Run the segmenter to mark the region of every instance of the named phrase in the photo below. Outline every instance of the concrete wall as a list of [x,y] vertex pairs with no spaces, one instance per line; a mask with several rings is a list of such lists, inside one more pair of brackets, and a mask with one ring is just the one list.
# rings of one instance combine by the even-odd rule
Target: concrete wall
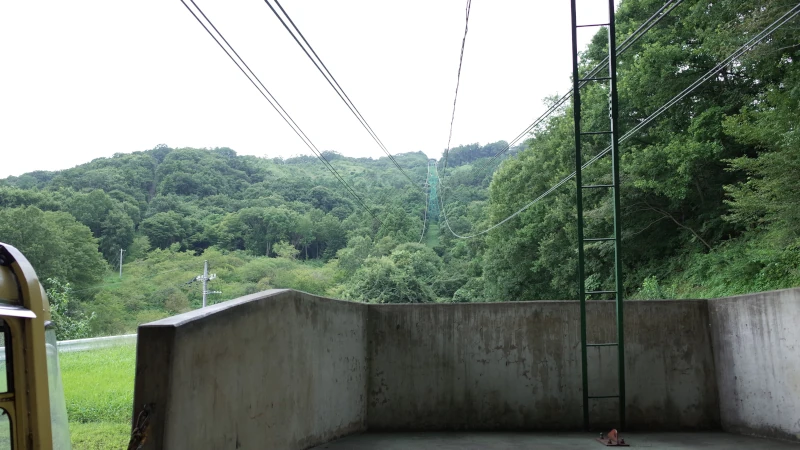
[[[580,352],[579,308],[577,302],[542,301],[519,303],[423,305],[378,305],[370,307],[368,325],[370,367],[369,378],[368,425],[370,429],[436,430],[449,429],[581,429],[583,421]],[[630,428],[683,429],[719,428],[718,397],[705,301],[649,301],[627,303],[625,313],[628,423]],[[614,346],[589,349],[590,395],[616,394],[617,357]],[[613,302],[592,302],[587,309],[590,342],[615,342]],[[598,425],[616,422],[616,400],[592,400],[592,423]]]
[[[375,430],[521,429],[534,430],[581,429],[582,401],[578,302],[554,301],[472,304],[370,305],[326,299],[288,290],[272,290],[141,326],[138,335],[134,418],[147,403],[153,407],[146,448],[306,448],[352,432]],[[711,429],[800,440],[800,288],[719,300],[626,301],[625,322],[628,429],[666,430]],[[589,348],[590,395],[616,394],[616,347]],[[589,342],[616,341],[613,302],[595,301],[587,307]],[[616,399],[592,400],[590,422],[601,430],[617,422]]]
[[274,290],[256,294],[141,326],[138,333],[134,418],[147,403],[153,405],[145,449],[255,448],[302,449],[331,440],[335,437],[366,429],[366,305],[327,299],[287,290]]
[[710,300],[711,325],[718,376],[722,426],[725,431],[800,441],[800,289],[791,289],[720,299]]

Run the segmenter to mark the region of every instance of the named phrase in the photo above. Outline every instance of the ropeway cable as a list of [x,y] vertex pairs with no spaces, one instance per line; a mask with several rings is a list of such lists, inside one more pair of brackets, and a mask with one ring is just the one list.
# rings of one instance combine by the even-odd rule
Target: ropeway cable
[[[373,217],[377,222],[382,224],[382,222],[366,204],[364,201],[342,177],[318,149],[269,91],[255,74],[203,12],[201,8],[196,4],[194,0],[189,0],[192,4],[214,30],[222,41],[229,47],[227,49],[184,0],[180,0],[187,9],[247,78],[259,92],[278,113],[281,117],[292,129],[304,143],[323,163],[326,167],[350,193],[359,205]],[[231,53],[236,54],[236,59]],[[242,66],[248,69],[246,72]]]
[[[669,0],[644,22],[629,36],[617,47],[617,55],[621,55],[662,19],[672,12],[683,0]],[[488,161],[474,170],[481,171],[487,168],[502,155],[556,111],[572,96],[572,88],[567,93],[560,98],[552,105],[530,125],[507,144],[504,148],[499,151]],[[586,75],[587,78],[595,77],[609,60],[607,56]],[[441,209],[444,209],[444,200],[440,198]],[[581,88],[588,82],[584,81],[580,85]],[[442,193],[446,192],[443,184]],[[446,213],[445,220],[447,222]]]
[[416,189],[422,189],[411,178],[385,146],[347,95],[338,82],[333,76],[324,63],[285,10],[278,0],[273,0],[282,13],[286,20],[278,12],[268,0],[263,0],[274,14],[322,75],[344,103],[394,165]]
[[[621,55],[627,50],[655,25],[674,10],[683,0],[671,0],[666,3],[649,18],[644,22],[627,38],[617,47],[617,56]],[[499,151],[488,161],[475,169],[479,171],[487,168],[514,145],[531,132],[548,117],[555,112],[568,100],[572,97],[572,89],[570,88],[567,93],[561,97],[530,125],[507,144],[504,148]],[[585,76],[591,78],[596,76],[608,63],[608,56],[607,56]],[[581,88],[588,82],[584,81],[580,85]]]
[[[800,3],[792,8],[721,62],[659,108],[653,113],[622,136],[618,141],[621,143],[646,126],[672,106],[681,100],[703,83],[717,75],[721,69],[737,58],[751,49],[780,27],[800,13]],[[445,222],[449,231],[456,237],[462,239],[470,239],[484,234],[504,224],[532,206],[570,180],[577,174],[573,171],[570,175],[562,179],[546,191],[500,222],[480,232],[464,236],[455,233],[450,226],[447,216],[440,199],[440,209],[445,218]],[[611,151],[611,145],[581,166],[582,170],[600,159]]]
[[[468,25],[471,6],[471,0],[467,0],[466,5],[466,15],[465,26],[460,53],[458,70],[457,75],[457,80],[454,97],[447,147],[444,154],[444,162],[443,173],[446,173],[448,158],[451,142],[454,120],[456,110],[456,106],[460,84],[460,79],[463,61],[464,52],[467,34],[468,34]],[[438,167],[437,169],[437,177],[438,175]]]
[[[420,239],[418,243],[421,244],[423,239],[425,235],[428,218],[428,213],[430,197],[430,188],[428,188],[428,192],[426,192],[426,198],[424,215],[422,231]],[[426,185],[428,185],[428,181],[430,177],[430,164],[428,164],[427,172],[426,177]]]

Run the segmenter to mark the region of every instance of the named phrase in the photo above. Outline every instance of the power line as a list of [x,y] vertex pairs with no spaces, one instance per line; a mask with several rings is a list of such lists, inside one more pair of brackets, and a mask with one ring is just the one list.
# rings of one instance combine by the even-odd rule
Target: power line
[[[800,13],[800,5],[799,3],[782,16],[756,35],[749,41],[740,47],[725,59],[667,102],[625,134],[619,139],[620,143],[626,140],[646,126],[672,106],[684,98],[702,84],[717,75],[719,71],[732,61],[751,49],[780,27]],[[573,178],[577,172],[573,172],[558,182],[546,191],[498,223],[480,232],[464,236],[456,234],[450,226],[443,203],[440,207],[445,218],[445,223],[452,234],[458,238],[469,239],[482,235],[504,224],[532,206],[539,201]],[[584,169],[600,159],[611,151],[611,146],[610,145],[580,167]]]
[[[669,0],[643,23],[617,47],[617,55],[620,55],[628,49],[661,20],[674,10],[683,0]],[[529,133],[560,108],[572,95],[572,88],[567,93],[560,98],[552,105],[530,125],[507,144],[504,148],[499,151],[488,161],[474,170],[481,171],[487,168],[502,155]],[[608,56],[607,56],[587,74],[586,78],[590,78],[596,76],[608,62]],[[444,209],[444,200],[440,195],[440,209]],[[447,191],[442,177],[442,195]],[[448,149],[445,153],[445,170],[447,162],[447,155],[449,151],[449,142]],[[445,221],[450,229],[445,211]],[[585,81],[580,84],[581,87],[588,82]],[[451,133],[452,131],[452,121],[451,123]]]
[[258,82],[258,84],[264,89],[263,93],[257,84],[250,77],[222,44],[183,0],[180,0],[184,5],[201,25],[237,66],[259,92],[281,116],[284,120],[310,149],[323,163],[345,187],[362,207],[376,220],[380,223],[382,223],[356,192],[352,189],[319,150],[315,146],[274,97],[244,61],[193,0],[190,0],[195,7],[214,30]]
[[412,185],[418,189],[420,188],[400,165],[379,138],[358,110],[310,44],[285,10],[281,5],[278,0],[274,0],[281,12],[286,18],[291,26],[291,28],[272,5],[269,0],[263,0],[296,42],[334,90],[340,98],[395,166],[408,180]]
[[[457,78],[450,125],[447,147],[445,151],[443,174],[446,174],[446,171],[452,135],[457,100],[460,83],[460,78],[462,67],[465,45],[468,30],[468,26],[471,4],[471,0],[467,0],[466,5],[466,15],[464,35],[463,35],[458,67]],[[437,170],[437,176],[438,174],[438,168]]]
[[[440,212],[443,208],[444,202],[443,197],[446,191],[443,177],[446,173],[450,148],[458,95],[460,84],[460,80],[466,39],[468,32],[468,25],[471,6],[471,0],[467,0],[465,14],[465,26],[460,53],[458,70],[457,75],[457,81],[455,91],[447,146],[444,153],[444,164],[442,173],[443,175],[439,177],[438,168],[438,163],[436,163],[435,168],[439,182],[441,185],[441,191],[437,190],[437,200],[440,206]],[[448,228],[452,232],[445,212],[444,217]]]
[[[663,5],[649,18],[644,22],[627,38],[617,47],[617,56],[621,55],[642,37],[646,33],[661,20],[673,11],[683,0],[670,0]],[[572,88],[567,93],[560,98],[530,125],[493,156],[490,160],[480,166],[476,170],[483,170],[487,168],[502,155],[510,149],[515,144],[532,131],[548,117],[560,108],[572,95]],[[585,76],[591,78],[597,75],[608,63],[608,56],[607,56]],[[580,84],[581,87],[588,82],[585,81]]]
[[[219,36],[225,43],[228,47],[227,49],[184,0],[180,0],[187,9],[247,78],[259,92],[278,113],[281,117],[292,129],[304,143],[320,160],[326,167],[350,193],[361,207],[371,215],[378,223],[382,223],[372,210],[366,204],[363,200],[341,176],[296,123],[269,91],[241,57],[229,43],[203,12],[201,8],[192,0],[190,0],[192,4]],[[231,51],[237,57],[235,58],[231,55]],[[246,72],[242,65],[248,70]]]
[[[423,220],[423,224],[421,236],[419,242],[417,242],[421,244],[423,239],[424,239],[426,228],[428,217],[429,196],[429,192],[426,192],[426,203]],[[426,184],[427,186],[430,173],[430,164],[428,164],[428,172],[426,175]]]

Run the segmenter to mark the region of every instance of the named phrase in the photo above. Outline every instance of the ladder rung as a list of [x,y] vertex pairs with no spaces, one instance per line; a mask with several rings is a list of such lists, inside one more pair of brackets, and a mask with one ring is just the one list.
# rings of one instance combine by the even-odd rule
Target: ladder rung
[[603,396],[588,396],[589,399],[602,399],[615,398],[619,398],[619,395],[605,395]]
[[607,237],[609,238],[584,238],[584,241],[612,241],[616,239],[612,237]]
[[586,295],[601,294],[609,294],[614,293],[615,295],[616,291],[614,290],[600,290],[596,291],[589,291],[585,292]]
[[583,185],[582,188],[599,188],[610,187],[614,187],[614,185],[612,184],[600,184],[596,185]]
[[598,23],[596,24],[592,24],[576,25],[576,28],[589,27],[605,26],[609,26],[611,24],[607,23]]
[[585,78],[577,80],[580,82],[591,81],[596,81],[611,80],[611,77],[593,77],[591,78]]
[[601,347],[616,346],[619,344],[615,342],[611,343],[604,343],[590,344],[586,344],[587,347]]
[[610,134],[613,132],[611,131],[597,131],[593,132],[582,132],[579,134],[584,135],[593,135]]

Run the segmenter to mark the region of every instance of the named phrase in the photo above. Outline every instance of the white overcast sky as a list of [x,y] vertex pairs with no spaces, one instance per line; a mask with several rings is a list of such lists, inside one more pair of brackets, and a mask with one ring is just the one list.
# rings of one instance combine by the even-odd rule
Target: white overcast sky
[[[229,147],[241,154],[275,157],[311,153],[219,48],[178,0],[114,0],[34,1],[0,1],[0,178],[36,170],[60,170],[116,153],[149,149],[161,143],[174,147]],[[420,150],[437,159],[446,146],[464,22],[465,0],[407,0],[402,3],[374,0],[283,0],[283,6],[392,154]],[[453,145],[512,139],[545,110],[542,101],[547,95],[562,94],[570,87],[570,23],[569,0],[473,0],[453,135]],[[349,156],[383,156],[379,149],[261,0],[195,0],[320,150],[334,150]],[[600,22],[607,17],[602,0],[581,0],[578,22]],[[583,48],[594,28],[580,34]]]

